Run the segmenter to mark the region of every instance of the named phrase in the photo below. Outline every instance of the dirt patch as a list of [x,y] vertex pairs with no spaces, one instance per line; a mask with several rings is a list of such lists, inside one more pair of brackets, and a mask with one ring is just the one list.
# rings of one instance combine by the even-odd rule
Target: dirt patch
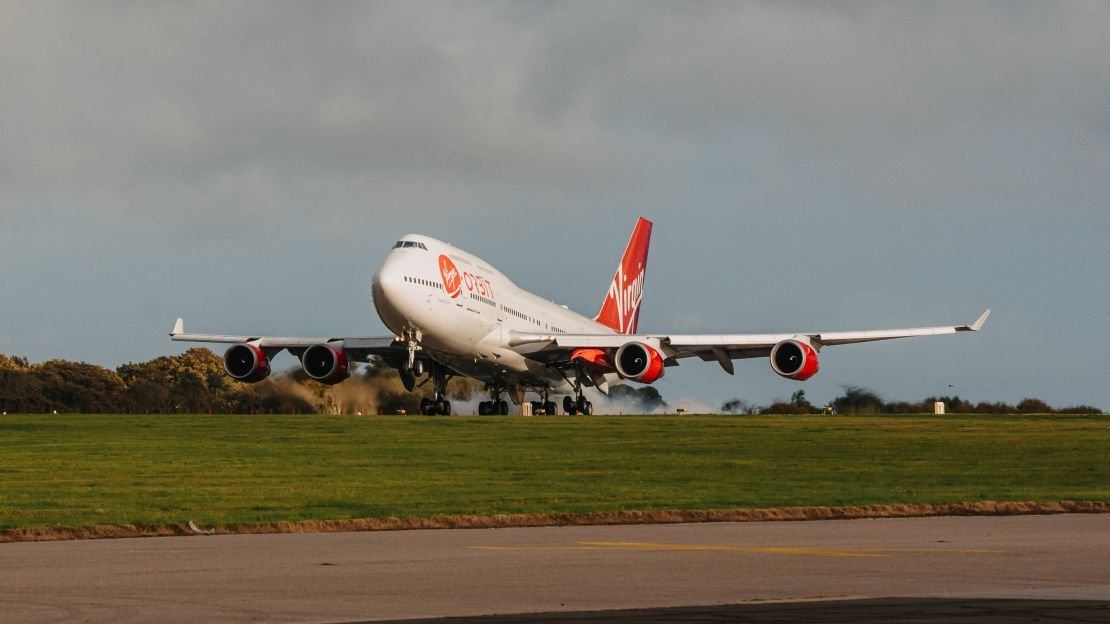
[[[215,534],[306,533],[431,529],[524,527],[729,522],[785,521],[963,516],[1043,515],[1070,513],[1110,513],[1110,501],[1012,502],[985,502],[971,503],[871,505],[834,507],[799,507],[755,509],[635,511],[550,514],[509,514],[486,516],[445,516],[422,518],[399,518],[307,521],[252,524],[234,524],[217,527]],[[0,532],[0,542],[40,541],[198,535],[186,524],[148,526],[120,525],[68,528],[64,527],[41,527],[25,529],[10,529]]]

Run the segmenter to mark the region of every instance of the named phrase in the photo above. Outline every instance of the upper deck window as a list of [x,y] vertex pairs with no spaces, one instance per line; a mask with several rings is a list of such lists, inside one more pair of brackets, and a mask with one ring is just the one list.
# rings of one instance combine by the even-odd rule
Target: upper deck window
[[421,242],[407,241],[399,241],[394,245],[393,249],[402,248],[416,248],[424,250],[428,250],[425,244]]

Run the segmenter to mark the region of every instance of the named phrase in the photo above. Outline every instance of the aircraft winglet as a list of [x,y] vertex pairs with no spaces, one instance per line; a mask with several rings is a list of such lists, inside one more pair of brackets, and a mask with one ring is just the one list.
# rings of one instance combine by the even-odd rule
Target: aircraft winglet
[[991,313],[991,309],[987,309],[981,314],[977,320],[967,328],[971,331],[979,331],[984,324]]
[[183,318],[177,318],[176,322],[173,329],[170,334],[171,338],[173,336],[180,335],[184,333],[183,322]]

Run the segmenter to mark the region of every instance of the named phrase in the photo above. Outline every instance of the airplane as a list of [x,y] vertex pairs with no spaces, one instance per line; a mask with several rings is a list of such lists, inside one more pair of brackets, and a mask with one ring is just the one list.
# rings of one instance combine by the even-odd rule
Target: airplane
[[692,357],[719,364],[729,375],[735,374],[733,359],[768,358],[773,371],[782,377],[803,382],[819,372],[818,354],[824,347],[891,339],[979,331],[991,313],[989,309],[970,325],[888,330],[741,334],[691,334],[637,333],[653,223],[641,217],[637,222],[598,313],[593,319],[525,290],[481,258],[435,238],[418,234],[405,235],[398,240],[371,281],[371,298],[378,315],[393,335],[360,337],[286,337],[185,333],[183,320],[178,318],[170,335],[173,341],[231,344],[223,356],[226,374],[247,383],[259,382],[271,373],[270,360],[284,349],[298,357],[307,376],[323,384],[337,384],[350,376],[352,364],[378,357],[397,370],[405,388],[412,392],[421,376],[433,386],[432,397],[421,400],[421,413],[448,415],[447,385],[452,377],[463,375],[483,381],[490,400],[478,403],[480,415],[508,415],[510,406],[501,396],[507,394],[515,405],[522,403],[526,392],[538,393],[540,400],[532,403],[534,413],[555,414],[557,406],[550,395],[563,394],[563,411],[568,414],[592,414],[593,407],[583,391],[590,386],[607,394],[611,385],[628,381],[651,384],[682,359]]

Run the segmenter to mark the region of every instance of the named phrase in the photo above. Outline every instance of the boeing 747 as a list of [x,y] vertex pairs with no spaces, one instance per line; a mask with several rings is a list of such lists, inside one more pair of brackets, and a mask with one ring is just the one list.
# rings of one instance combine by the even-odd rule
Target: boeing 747
[[719,364],[728,374],[734,374],[733,359],[768,358],[773,371],[783,377],[804,382],[818,372],[818,353],[827,346],[980,330],[991,310],[969,325],[887,330],[742,334],[691,334],[637,333],[652,223],[639,218],[597,316],[589,318],[517,286],[508,277],[477,256],[426,235],[405,235],[396,243],[371,281],[371,298],[381,320],[394,335],[362,337],[286,337],[186,333],[179,317],[170,336],[175,341],[231,344],[223,356],[226,374],[242,382],[259,382],[271,373],[270,359],[285,349],[298,357],[307,376],[323,384],[337,384],[350,376],[353,363],[380,357],[397,370],[406,389],[413,391],[422,376],[432,382],[432,396],[421,401],[423,414],[451,414],[446,388],[451,377],[464,375],[484,382],[490,399],[479,404],[480,414],[509,414],[509,405],[502,395],[519,404],[527,391],[540,395],[534,409],[552,415],[557,409],[551,395],[563,394],[563,412],[592,414],[592,405],[582,390],[591,386],[607,394],[610,385],[628,380],[649,385],[664,376],[666,369],[691,356]]

